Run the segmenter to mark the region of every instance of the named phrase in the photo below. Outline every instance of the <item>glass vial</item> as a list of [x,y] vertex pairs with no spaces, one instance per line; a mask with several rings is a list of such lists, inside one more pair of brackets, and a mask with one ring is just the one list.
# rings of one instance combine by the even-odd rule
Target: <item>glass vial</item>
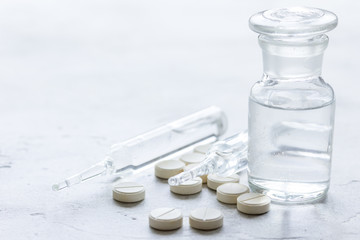
[[328,38],[324,33],[335,28],[337,24],[337,16],[329,11],[314,8],[298,7],[269,10],[252,15],[249,21],[250,28],[259,34],[259,43],[262,49],[264,73],[261,80],[255,83],[251,90],[249,101],[249,114],[248,129],[249,133],[248,166],[249,185],[253,191],[265,193],[277,202],[294,203],[310,202],[324,197],[329,189],[332,150],[332,143],[334,123],[335,99],[333,89],[321,77],[321,71],[323,54],[328,44]]

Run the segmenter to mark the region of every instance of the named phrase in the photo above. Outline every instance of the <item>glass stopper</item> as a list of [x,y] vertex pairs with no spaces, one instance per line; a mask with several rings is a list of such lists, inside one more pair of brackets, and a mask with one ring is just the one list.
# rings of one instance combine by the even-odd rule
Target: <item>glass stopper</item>
[[291,7],[289,8],[280,8],[263,11],[253,15],[249,20],[249,25],[252,30],[260,34],[284,37],[303,37],[322,34],[336,28],[338,21],[337,17],[334,13],[322,9],[305,7]]

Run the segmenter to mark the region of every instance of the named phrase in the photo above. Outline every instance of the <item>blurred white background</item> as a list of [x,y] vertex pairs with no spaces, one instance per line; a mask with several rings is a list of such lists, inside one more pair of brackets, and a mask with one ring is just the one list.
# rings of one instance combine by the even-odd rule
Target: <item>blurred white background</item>
[[[293,226],[271,232],[277,238],[286,237],[309,236],[311,229],[317,226],[326,233],[315,232],[316,238],[341,236],[351,238],[358,233],[360,211],[358,203],[359,175],[360,164],[357,150],[359,141],[360,104],[358,72],[359,66],[360,22],[358,1],[277,1],[193,0],[170,1],[166,0],[107,0],[39,1],[1,0],[0,5],[0,228],[0,239],[53,239],[57,237],[71,239],[98,237],[100,235],[88,234],[82,227],[106,233],[108,215],[103,215],[100,225],[88,225],[77,218],[76,211],[83,209],[87,212],[96,209],[104,198],[101,191],[97,195],[85,194],[95,190],[94,185],[87,185],[72,192],[50,193],[51,184],[101,159],[107,150],[109,145],[211,105],[217,105],[224,109],[229,119],[228,136],[247,127],[247,98],[251,87],[262,75],[262,61],[260,48],[257,43],[257,35],[248,29],[248,17],[259,11],[276,7],[299,5],[318,7],[335,12],[339,18],[339,26],[329,34],[330,43],[324,59],[323,78],[334,87],[337,98],[337,105],[332,188],[330,195],[331,204],[326,204],[305,223],[296,230]],[[159,237],[153,232],[149,232],[147,226],[141,226],[147,231],[141,232],[135,226],[131,236],[140,238]],[[260,237],[261,233],[251,229],[241,237],[250,239]],[[195,235],[185,230],[171,237],[189,238]],[[342,200],[334,194],[336,190],[344,191],[349,200]],[[110,239],[128,235],[116,232],[114,227]],[[320,226],[315,220],[321,215],[326,225]],[[233,231],[229,231],[216,236],[230,238]],[[264,225],[281,219],[275,214]],[[340,227],[341,221],[351,225]],[[101,221],[95,217],[88,222]],[[350,196],[354,186],[356,190],[354,195]],[[96,187],[107,186],[104,182]],[[93,201],[86,202],[87,196]]]

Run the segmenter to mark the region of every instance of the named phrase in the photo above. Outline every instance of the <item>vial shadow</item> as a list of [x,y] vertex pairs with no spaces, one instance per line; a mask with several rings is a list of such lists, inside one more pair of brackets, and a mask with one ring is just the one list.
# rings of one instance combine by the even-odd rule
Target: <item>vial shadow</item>
[[285,202],[273,201],[272,199],[271,203],[272,205],[283,206],[289,207],[304,206],[314,205],[321,204],[326,204],[328,202],[328,198],[327,194],[321,198],[310,201],[304,202]]

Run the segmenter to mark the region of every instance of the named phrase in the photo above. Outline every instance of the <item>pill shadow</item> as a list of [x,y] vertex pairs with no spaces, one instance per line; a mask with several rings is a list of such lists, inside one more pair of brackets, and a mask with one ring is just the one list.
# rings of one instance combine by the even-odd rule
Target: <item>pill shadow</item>
[[209,230],[205,230],[195,229],[191,227],[190,226],[190,231],[193,233],[205,236],[211,235],[222,232],[223,227],[217,228],[218,229]]
[[244,218],[251,219],[256,218],[260,218],[258,217],[264,216],[268,214],[268,212],[260,214],[246,214],[239,211],[238,210],[238,214]]
[[230,204],[224,203],[220,201],[217,201],[219,204],[225,208],[232,209],[237,209],[237,205],[235,204]]
[[130,208],[135,207],[142,204],[145,201],[143,200],[138,202],[130,203],[120,202],[113,199],[114,204],[121,207],[126,208]]
[[158,230],[151,227],[150,228],[151,232],[158,235],[166,236],[174,234],[179,234],[179,232],[182,232],[182,227],[179,228],[174,230]]
[[210,189],[209,186],[208,188],[206,184],[203,184],[203,189],[207,189],[208,192],[216,197],[216,190]]
[[194,199],[200,196],[201,192],[195,193],[196,194],[186,195],[182,195],[174,193],[170,191],[172,197],[176,198],[177,199],[183,200],[190,199]]
[[163,179],[155,176],[153,177],[156,182],[157,183],[164,184],[168,184],[168,179]]

